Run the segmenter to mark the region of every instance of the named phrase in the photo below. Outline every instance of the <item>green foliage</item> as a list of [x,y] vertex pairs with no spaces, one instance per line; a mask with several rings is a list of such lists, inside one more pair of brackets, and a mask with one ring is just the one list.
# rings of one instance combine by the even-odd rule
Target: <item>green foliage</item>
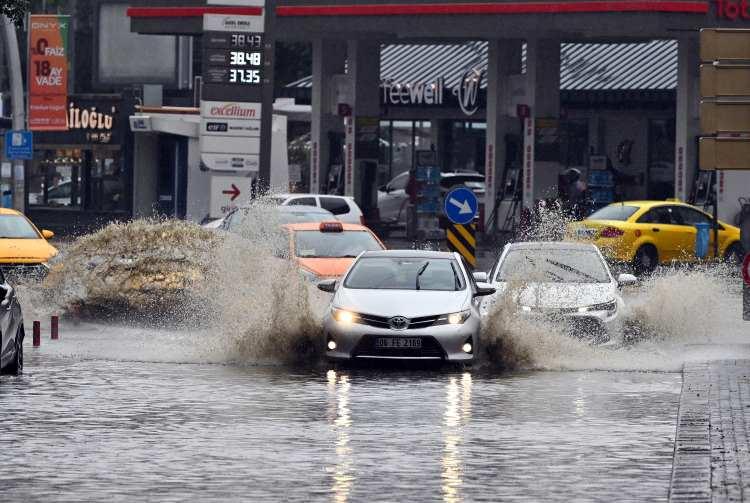
[[30,0],[0,0],[0,12],[14,22],[18,27],[22,26],[24,18],[30,7]]

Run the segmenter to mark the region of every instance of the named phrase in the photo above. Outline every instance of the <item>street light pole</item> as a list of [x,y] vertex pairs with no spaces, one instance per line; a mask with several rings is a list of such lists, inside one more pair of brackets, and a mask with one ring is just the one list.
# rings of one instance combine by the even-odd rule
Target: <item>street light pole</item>
[[[15,24],[4,15],[2,19],[3,27],[2,34],[7,56],[7,65],[9,72],[10,89],[11,93],[12,123],[13,130],[24,130],[26,125],[22,74],[19,50]],[[25,199],[24,160],[13,160],[12,179],[13,207],[20,211],[24,212]]]

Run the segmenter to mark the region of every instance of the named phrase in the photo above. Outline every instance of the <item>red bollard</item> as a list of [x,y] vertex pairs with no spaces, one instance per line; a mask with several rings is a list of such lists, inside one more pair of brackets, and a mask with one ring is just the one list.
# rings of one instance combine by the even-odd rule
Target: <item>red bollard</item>
[[33,346],[35,347],[39,347],[41,343],[41,326],[40,321],[34,321],[33,324]]
[[54,340],[58,340],[59,338],[59,331],[58,333],[59,325],[59,320],[58,316],[52,316],[51,319],[51,339]]

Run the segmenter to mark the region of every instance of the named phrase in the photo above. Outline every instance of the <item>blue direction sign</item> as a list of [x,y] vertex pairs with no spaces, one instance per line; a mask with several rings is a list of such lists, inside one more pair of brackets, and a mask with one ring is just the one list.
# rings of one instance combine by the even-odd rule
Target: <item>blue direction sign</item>
[[478,208],[478,202],[474,193],[469,189],[465,187],[460,187],[452,190],[446,195],[444,203],[444,210],[446,215],[450,221],[456,224],[466,224],[472,222],[477,214]]
[[32,132],[19,130],[7,131],[5,138],[5,154],[8,159],[15,160],[21,160],[19,159],[30,160],[33,158],[33,139]]

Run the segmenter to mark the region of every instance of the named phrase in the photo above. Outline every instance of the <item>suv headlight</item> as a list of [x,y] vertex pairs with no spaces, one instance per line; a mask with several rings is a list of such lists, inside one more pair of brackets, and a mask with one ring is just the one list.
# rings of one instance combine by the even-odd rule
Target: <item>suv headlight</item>
[[463,324],[470,316],[471,314],[470,310],[465,310],[463,311],[449,314],[447,317],[448,324],[453,325]]

